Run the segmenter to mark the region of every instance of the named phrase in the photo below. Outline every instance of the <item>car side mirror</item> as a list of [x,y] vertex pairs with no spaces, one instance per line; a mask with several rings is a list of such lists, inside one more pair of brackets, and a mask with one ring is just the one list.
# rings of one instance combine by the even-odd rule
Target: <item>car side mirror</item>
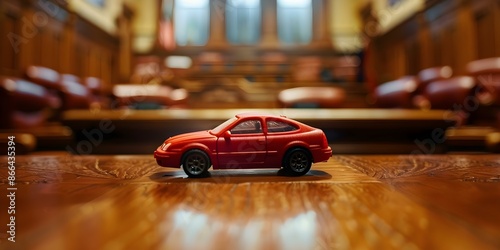
[[225,139],[229,139],[231,136],[231,132],[228,130],[224,132],[223,136]]

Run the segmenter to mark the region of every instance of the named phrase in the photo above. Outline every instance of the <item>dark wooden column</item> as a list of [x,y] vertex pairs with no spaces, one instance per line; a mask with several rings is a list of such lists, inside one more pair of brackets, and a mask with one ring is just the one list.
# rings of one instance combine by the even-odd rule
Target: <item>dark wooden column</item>
[[279,44],[277,29],[277,0],[266,0],[261,2],[262,6],[262,39],[261,46],[268,48],[278,48]]
[[475,27],[475,22],[473,12],[469,0],[463,0],[460,5],[457,11],[457,39],[460,39],[460,49],[457,48],[457,64],[461,68],[454,69],[454,73],[461,74],[466,74],[466,67],[467,63],[476,59],[477,59],[477,51]]
[[[17,24],[21,26],[20,33],[19,35],[24,39],[19,47],[19,51],[16,53],[19,58],[19,69],[22,74],[22,71],[32,64],[39,64],[40,62],[39,58],[36,53],[40,53],[35,50],[34,45],[36,41],[39,32],[37,27],[32,24],[32,22],[28,22],[28,25],[22,25],[20,22]],[[34,14],[31,1],[26,0],[20,1],[22,4],[22,11],[21,17],[27,20],[31,20]]]
[[73,62],[76,60],[75,45],[75,31],[74,29],[77,16],[73,11],[69,11],[68,21],[65,24],[63,34],[62,44],[61,63],[61,72],[65,72],[73,74],[77,74],[76,64]]
[[128,82],[132,73],[132,41],[133,37],[132,30],[132,24],[131,20],[133,16],[132,10],[127,6],[123,4],[123,10],[121,14],[117,19],[117,25],[119,41],[120,41],[119,48],[119,52],[118,73],[118,79],[112,79],[121,82]]
[[18,20],[21,20],[22,10],[20,2],[11,0],[9,1],[4,1],[0,2],[0,34],[1,38],[0,41],[0,75],[13,75],[17,76],[21,75],[19,64],[19,55],[22,45],[25,40],[21,33],[21,27],[18,23]]
[[210,31],[209,38],[207,46],[210,48],[224,48],[227,44],[226,36],[225,32],[226,32],[225,26],[226,0],[210,0]]
[[429,24],[426,20],[424,13],[420,13],[417,15],[418,21],[418,26],[419,31],[418,36],[418,40],[420,48],[420,69],[428,68],[434,66],[432,60],[432,38],[430,29]]
[[312,45],[326,47],[332,47],[330,32],[330,4],[331,4],[329,0],[312,0],[313,8],[313,36]]
[[494,32],[495,46],[495,56],[500,56],[500,32],[497,31],[500,29],[500,2],[499,0],[492,2],[492,7],[494,14],[494,21],[495,25],[494,26],[494,30],[498,32]]

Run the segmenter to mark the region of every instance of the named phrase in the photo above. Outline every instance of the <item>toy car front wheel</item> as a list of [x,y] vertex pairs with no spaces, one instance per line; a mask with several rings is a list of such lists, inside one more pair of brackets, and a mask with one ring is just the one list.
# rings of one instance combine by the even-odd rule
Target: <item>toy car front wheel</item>
[[211,165],[210,159],[206,153],[200,150],[192,150],[187,152],[183,158],[182,165],[183,169],[188,176],[191,177],[202,177],[206,176]]
[[306,174],[310,170],[312,163],[311,157],[308,151],[304,149],[300,148],[296,148],[289,151],[284,157],[283,166],[287,174],[293,176],[301,176]]

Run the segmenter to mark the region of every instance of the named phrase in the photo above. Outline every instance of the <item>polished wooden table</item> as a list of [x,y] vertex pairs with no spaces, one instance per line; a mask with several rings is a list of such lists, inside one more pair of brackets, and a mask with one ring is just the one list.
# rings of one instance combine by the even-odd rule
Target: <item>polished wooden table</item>
[[316,164],[305,177],[278,176],[276,170],[232,171],[212,171],[211,177],[203,179],[188,179],[180,169],[158,168],[152,156],[33,156],[17,157],[15,203],[16,243],[7,241],[8,205],[7,158],[1,158],[0,173],[2,194],[0,198],[0,249],[420,249],[500,249],[500,156],[490,155],[465,156],[459,155],[427,156],[333,156],[328,163]]

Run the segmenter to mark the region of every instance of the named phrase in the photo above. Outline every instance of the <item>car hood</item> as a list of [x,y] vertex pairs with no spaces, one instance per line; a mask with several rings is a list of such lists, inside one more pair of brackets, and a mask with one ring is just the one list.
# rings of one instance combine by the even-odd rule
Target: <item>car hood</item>
[[210,131],[198,131],[200,132],[195,132],[182,134],[172,137],[166,140],[166,143],[170,143],[175,144],[185,142],[198,141],[200,140],[213,138],[216,137],[208,132]]

